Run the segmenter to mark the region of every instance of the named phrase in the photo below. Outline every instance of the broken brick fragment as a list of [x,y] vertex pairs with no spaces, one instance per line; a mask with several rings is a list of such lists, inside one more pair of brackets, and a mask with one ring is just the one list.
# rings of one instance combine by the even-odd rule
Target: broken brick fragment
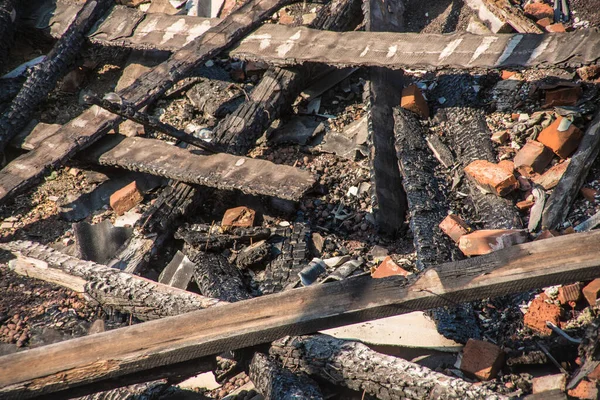
[[410,273],[399,266],[394,262],[390,256],[387,256],[380,264],[378,267],[373,270],[371,274],[372,278],[383,278],[396,275],[400,275],[405,276],[410,275]]
[[502,367],[504,362],[504,353],[500,347],[494,344],[485,341],[473,339],[469,339],[463,350],[463,353],[460,368],[464,373],[471,377],[475,377],[481,380],[489,380],[495,378]]
[[519,186],[516,178],[512,172],[509,172],[503,167],[485,160],[475,160],[465,167],[464,171],[467,177],[476,185],[484,191],[494,193],[500,196],[503,196],[511,192]]
[[553,7],[547,4],[543,3],[532,3],[525,5],[524,10],[525,14],[535,19],[536,21],[544,18],[548,18],[553,19],[554,17],[554,12]]
[[111,207],[118,216],[122,215],[131,209],[142,201],[143,197],[142,193],[138,189],[135,181],[129,184],[121,189],[113,193],[110,197],[109,203]]
[[509,247],[513,245],[523,243],[527,241],[527,233],[525,230],[505,229],[494,229],[490,230],[478,230],[462,236],[459,241],[459,247],[463,254],[470,256],[487,254],[499,250]]
[[536,203],[532,200],[526,199],[516,203],[516,207],[521,211],[524,211],[529,209]]
[[546,31],[552,33],[564,33],[567,31],[562,23],[554,23],[556,24],[552,24],[545,27]]
[[550,375],[535,377],[532,382],[532,393],[535,394],[556,390],[564,392],[566,388],[567,376],[566,374],[556,374],[554,375]]
[[294,16],[290,15],[286,9],[282,9],[279,13],[279,23],[285,25],[289,25],[293,24],[295,20]]
[[530,140],[516,153],[514,160],[514,165],[516,169],[528,176],[532,172],[541,173],[548,165],[551,161],[553,156],[553,152],[541,143],[534,140]]
[[575,398],[585,400],[589,400],[598,399],[599,392],[596,383],[586,380],[581,380],[578,384],[574,389],[568,390],[568,395]]
[[551,90],[547,90],[545,93],[545,101],[542,107],[545,108],[550,108],[556,106],[572,106],[577,104],[580,99],[582,94],[582,87],[578,85],[573,87],[564,87]]
[[541,175],[533,176],[532,181],[536,184],[542,186],[546,190],[554,188],[558,183],[566,171],[571,160],[566,160],[565,162],[559,163],[553,166]]
[[600,277],[592,281],[585,286],[582,290],[583,295],[587,301],[591,306],[595,306],[598,298],[600,294]]
[[575,284],[561,286],[558,290],[558,295],[557,299],[562,305],[567,304],[571,302],[577,302],[581,297],[582,292],[581,291],[581,283],[573,283]]
[[223,227],[230,227],[234,226],[241,227],[252,227],[254,223],[255,215],[255,211],[244,206],[240,206],[235,208],[229,209],[224,214],[221,225]]
[[599,77],[600,75],[600,65],[590,65],[588,66],[584,66],[577,69],[577,72],[581,79],[588,81]]
[[427,103],[420,90],[416,85],[413,84],[403,89],[402,94],[401,103],[401,107],[409,110],[417,114],[426,119],[429,118],[429,108]]
[[544,28],[552,24],[553,22],[554,21],[550,18],[547,17],[540,19],[537,22],[537,24],[543,28]]
[[578,146],[582,138],[582,133],[580,129],[575,126],[572,122],[562,117],[560,117],[541,132],[536,140],[548,147],[561,158],[567,158]]
[[492,134],[491,139],[494,142],[499,144],[503,144],[507,142],[510,137],[510,135],[509,131],[505,130],[503,131],[498,131]]
[[515,71],[502,70],[501,73],[501,78],[504,80],[509,79],[517,74],[516,73]]
[[464,221],[461,217],[453,214],[449,214],[439,225],[439,228],[447,235],[457,243],[459,242],[461,236],[465,235],[469,232],[470,228]]
[[547,303],[544,296],[537,296],[531,303],[528,310],[523,319],[524,325],[542,334],[549,335],[553,332],[546,324],[547,320],[558,326],[561,313],[560,307],[554,304]]
[[593,203],[596,201],[596,197],[598,193],[598,191],[594,189],[585,187],[580,190],[580,192],[585,199]]

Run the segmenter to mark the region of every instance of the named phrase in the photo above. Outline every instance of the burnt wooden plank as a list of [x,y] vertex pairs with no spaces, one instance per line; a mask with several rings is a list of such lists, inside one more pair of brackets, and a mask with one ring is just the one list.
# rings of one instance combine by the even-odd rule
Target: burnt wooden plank
[[[364,96],[367,106],[368,138],[370,149],[369,153],[370,157],[372,189],[372,203],[377,225],[380,232],[391,236],[395,235],[403,228],[407,209],[407,203],[406,194],[402,186],[402,180],[398,166],[398,161],[394,147],[394,120],[392,109],[400,103],[403,79],[403,71],[371,66],[369,70],[369,79],[365,85]],[[385,1],[377,0],[366,0],[363,4],[366,30],[380,32],[384,31],[399,32],[404,29],[404,4],[402,0]]]
[[31,397],[72,388],[82,388],[108,380],[158,369],[170,364],[176,365],[208,355],[268,342],[286,335],[301,334],[403,313],[478,299],[522,292],[529,289],[584,280],[598,276],[600,231],[563,236],[515,246],[483,256],[432,267],[410,280],[397,276],[384,279],[356,278],[298,289],[176,316],[25,351],[0,358],[0,395],[6,399]]
[[557,229],[567,216],[571,206],[583,184],[592,165],[596,159],[600,151],[600,113],[597,113],[594,119],[586,130],[583,138],[577,150],[573,155],[567,169],[552,192],[547,202],[542,217],[542,229]]
[[85,159],[90,160],[99,165],[118,167],[165,177],[179,181],[227,190],[238,189],[245,193],[266,195],[291,200],[297,200],[315,184],[315,178],[311,173],[293,167],[275,164],[269,161],[220,153],[208,155],[195,154],[190,151],[171,145],[161,140],[136,137],[115,137],[107,138],[85,154]]
[[[129,102],[135,107],[139,109],[155,100],[196,66],[206,61],[246,35],[263,20],[271,16],[273,12],[286,4],[289,0],[250,0],[220,22],[217,26],[211,28],[176,52],[168,59],[143,75],[130,86],[116,93],[123,100]],[[51,137],[34,150],[17,158],[0,171],[0,203],[32,184],[43,176],[46,170],[63,162],[80,149],[98,139],[110,129],[120,118],[107,112],[99,111],[97,107],[93,106],[78,117],[66,124]]]

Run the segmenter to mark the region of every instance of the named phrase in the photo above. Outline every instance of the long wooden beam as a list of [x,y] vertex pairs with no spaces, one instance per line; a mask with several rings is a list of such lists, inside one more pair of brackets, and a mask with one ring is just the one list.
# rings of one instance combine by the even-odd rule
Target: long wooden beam
[[516,246],[484,256],[432,267],[410,281],[398,276],[384,279],[359,278],[288,291],[141,324],[0,357],[0,397],[7,399],[32,397],[104,381],[195,359],[208,355],[268,342],[286,335],[301,334],[403,313],[524,291],[530,289],[594,278],[600,275],[600,231],[553,238]]

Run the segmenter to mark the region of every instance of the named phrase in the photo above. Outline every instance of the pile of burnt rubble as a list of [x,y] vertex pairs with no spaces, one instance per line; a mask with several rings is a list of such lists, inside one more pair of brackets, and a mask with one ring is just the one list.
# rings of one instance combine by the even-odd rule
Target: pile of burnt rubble
[[[0,0],[0,91],[0,147],[5,153],[0,175],[0,208],[3,262],[0,266],[0,397],[245,399],[598,398],[599,371],[597,302],[600,292],[598,244],[600,169],[595,160],[600,149],[598,109],[600,70],[590,49],[574,50],[564,58],[561,35],[596,35],[587,29],[600,23],[590,6],[577,1],[509,1],[473,0],[426,5],[400,0],[384,4],[377,1],[335,0],[328,3],[294,4],[284,1],[211,2],[166,0],[130,1],[36,1],[26,5],[12,0]],[[352,66],[319,59],[302,63],[286,56],[305,32],[405,32],[416,27],[430,34],[456,33],[435,55],[437,68],[407,60],[390,69],[360,59]],[[456,50],[476,59],[497,51],[500,60],[486,68],[452,64]],[[474,49],[460,50],[472,35],[483,35]],[[258,39],[258,50],[234,44]],[[400,48],[403,44],[388,47],[388,59]],[[286,37],[269,52],[279,33]],[[538,57],[554,61],[532,65]]]

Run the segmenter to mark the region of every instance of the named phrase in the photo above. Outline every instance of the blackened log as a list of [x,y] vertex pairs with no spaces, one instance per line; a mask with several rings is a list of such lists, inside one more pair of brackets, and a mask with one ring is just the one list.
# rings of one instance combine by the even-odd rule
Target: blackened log
[[277,235],[281,236],[282,240],[274,246],[279,249],[280,254],[267,265],[264,274],[264,278],[259,287],[263,294],[267,294],[276,293],[294,286],[299,280],[298,274],[307,262],[308,251],[307,240],[309,233],[309,227],[303,223],[296,223],[291,226],[278,229]]
[[194,278],[201,293],[205,296],[228,302],[234,302],[249,299],[251,297],[245,285],[244,285],[240,271],[228,261],[226,257],[220,254],[204,252],[205,251],[192,251],[188,248],[187,255],[195,265]]
[[244,248],[237,254],[235,262],[238,268],[242,269],[253,268],[261,265],[267,261],[270,257],[271,253],[271,246],[266,240],[261,240],[250,245]]
[[324,398],[317,384],[311,379],[304,375],[298,375],[283,367],[277,362],[269,359],[267,356],[261,353],[256,353],[251,362],[249,369],[249,377],[254,384],[257,391],[264,396],[264,400],[316,400]]
[[112,0],[88,0],[78,14],[75,19],[47,56],[45,60],[37,64],[30,70],[26,81],[9,108],[0,119],[0,151],[4,150],[10,140],[24,128],[30,120],[31,116],[39,104],[44,101],[59,79],[66,74],[80,52],[85,40],[85,36],[90,29],[112,4]]
[[[224,303],[217,299],[202,296],[117,270],[106,266],[89,261],[85,261],[66,255],[41,244],[25,241],[15,241],[1,244],[0,248],[21,256],[35,260],[29,267],[15,265],[17,272],[41,279],[52,279],[53,274],[63,273],[72,277],[83,279],[83,290],[89,298],[97,302],[104,307],[111,307],[121,312],[130,314],[141,320],[146,321],[185,313],[214,306]],[[51,281],[62,285],[63,283],[55,279]]]
[[175,237],[177,239],[183,239],[187,244],[200,250],[218,252],[232,247],[235,243],[242,244],[248,244],[266,239],[271,236],[271,229],[260,227],[233,227],[224,232],[220,232],[220,228],[218,225],[202,224],[186,224],[178,228]]
[[600,113],[597,113],[595,117],[585,132],[584,136],[577,150],[573,155],[567,169],[552,192],[547,202],[542,217],[542,229],[557,229],[563,223],[567,216],[573,203],[583,184],[593,163],[596,159],[600,151]]
[[0,0],[0,71],[3,69],[8,57],[9,51],[14,39],[16,14],[13,2],[15,0]]
[[362,343],[342,340],[326,335],[286,337],[272,343],[269,353],[285,364],[289,368],[302,371],[312,376],[317,376],[336,385],[344,386],[354,390],[374,396],[379,399],[463,399],[467,398],[488,399],[503,399],[507,398],[488,389],[481,385],[477,385],[433,371],[426,367],[398,358],[375,352]]

